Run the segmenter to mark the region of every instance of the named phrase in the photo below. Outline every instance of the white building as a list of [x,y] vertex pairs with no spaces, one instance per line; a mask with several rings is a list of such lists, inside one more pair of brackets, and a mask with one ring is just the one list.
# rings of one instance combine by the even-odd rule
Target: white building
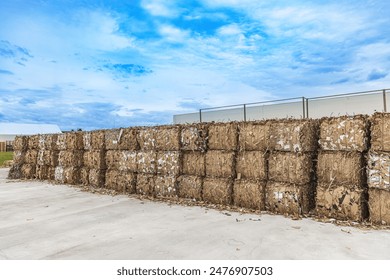
[[0,142],[13,141],[16,136],[23,135],[47,134],[62,133],[58,125],[46,124],[31,124],[9,123],[0,123]]

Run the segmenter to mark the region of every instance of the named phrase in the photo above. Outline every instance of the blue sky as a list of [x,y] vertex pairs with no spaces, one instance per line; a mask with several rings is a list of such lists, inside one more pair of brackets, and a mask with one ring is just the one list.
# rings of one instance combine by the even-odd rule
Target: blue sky
[[386,88],[390,86],[390,36],[389,1],[325,1],[181,0],[78,0],[0,0],[0,122],[55,123],[65,130],[81,128],[85,130],[113,127],[172,123],[172,114],[196,111],[200,108],[300,96],[310,96]]

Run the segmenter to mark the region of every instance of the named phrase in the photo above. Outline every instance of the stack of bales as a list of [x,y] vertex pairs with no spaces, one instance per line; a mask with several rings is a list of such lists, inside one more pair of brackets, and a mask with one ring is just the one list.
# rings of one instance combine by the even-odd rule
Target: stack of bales
[[14,141],[13,146],[13,164],[9,172],[8,178],[13,179],[21,179],[25,177],[22,173],[22,169],[24,170],[26,169],[22,167],[25,163],[25,158],[28,147],[28,137],[26,136],[17,136]]
[[203,182],[203,200],[213,204],[217,204],[230,205],[232,202],[233,180],[235,177],[235,171],[236,155],[238,144],[238,127],[237,123],[213,123],[208,128],[208,149],[205,156],[205,173],[206,175]]
[[207,135],[207,125],[203,124],[192,124],[194,125],[182,126],[180,139],[182,158],[182,166],[181,175],[178,179],[178,193],[179,197],[198,201],[202,200],[203,186],[203,182],[206,171],[205,165],[206,163]]
[[138,147],[137,138],[137,128],[122,128],[105,131],[106,162],[107,169],[105,179],[105,187],[116,191],[130,194],[135,193],[135,187],[137,176],[137,153]]
[[371,119],[372,123],[371,130],[371,148],[369,152],[367,162],[368,160],[367,172],[368,182],[369,204],[370,218],[373,223],[380,224],[390,224],[390,113],[375,113]]
[[270,124],[267,122],[245,122],[239,124],[239,150],[236,161],[236,179],[233,186],[233,203],[235,206],[258,210],[265,210],[265,189],[267,177],[267,159],[268,155],[267,151],[269,146],[269,136]]
[[40,180],[54,180],[55,172],[55,168],[58,164],[58,153],[60,152],[54,150],[54,146],[57,140],[58,135],[54,134],[44,134],[42,135],[38,135],[39,143],[39,147],[37,160],[36,173],[36,178]]
[[101,130],[95,131],[82,133],[83,147],[83,165],[80,171],[80,184],[87,185],[95,187],[104,187],[105,181],[106,164],[105,157],[105,131]]
[[38,154],[39,146],[39,136],[37,135],[27,136],[27,149],[24,158],[24,162],[21,168],[21,170],[22,178],[27,179],[35,179],[36,177],[36,171]]
[[58,152],[58,164],[55,169],[54,179],[56,183],[68,184],[75,185],[80,183],[80,172],[83,165],[84,146],[83,141],[83,133],[79,132],[71,132],[69,133],[64,133],[58,135],[56,140],[54,150]]
[[268,181],[266,189],[266,207],[268,211],[276,213],[297,215],[306,214],[314,208],[315,198],[315,168],[314,161],[317,149],[318,133],[318,122],[314,120],[279,120],[270,122],[270,141],[269,145],[270,153],[268,163]]
[[318,156],[318,163],[317,170],[318,182],[316,200],[316,211],[318,215],[323,216],[347,220],[361,221],[367,217],[367,192],[364,168],[365,168],[364,154],[367,150],[368,146],[368,136],[369,124],[366,116],[359,115],[354,117],[350,117],[346,116],[334,118],[328,118],[322,119],[320,127],[320,152]]

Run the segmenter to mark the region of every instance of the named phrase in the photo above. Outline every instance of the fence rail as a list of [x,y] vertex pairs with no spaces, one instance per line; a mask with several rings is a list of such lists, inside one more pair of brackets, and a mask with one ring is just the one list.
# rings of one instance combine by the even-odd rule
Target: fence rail
[[4,142],[0,142],[0,152],[6,152],[13,151],[13,141],[6,141]]
[[369,114],[376,112],[387,112],[387,101],[390,97],[390,89],[375,90],[356,92],[307,98],[305,97],[299,97],[259,102],[207,108],[202,108],[196,113],[174,115],[173,119],[174,123],[187,123],[217,121],[243,121],[258,120],[272,118],[284,118],[288,117],[297,118],[318,118],[327,116],[342,115]]

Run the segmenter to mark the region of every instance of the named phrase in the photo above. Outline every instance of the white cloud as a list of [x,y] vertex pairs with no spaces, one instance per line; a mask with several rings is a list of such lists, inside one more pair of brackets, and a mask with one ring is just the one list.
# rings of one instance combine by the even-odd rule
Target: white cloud
[[189,37],[190,33],[189,31],[180,29],[171,25],[163,25],[159,26],[159,32],[166,40],[174,42],[182,42],[186,40]]
[[176,17],[178,14],[178,10],[172,5],[173,3],[168,1],[160,0],[142,0],[141,5],[144,9],[148,11],[151,15],[155,16],[168,17]]

